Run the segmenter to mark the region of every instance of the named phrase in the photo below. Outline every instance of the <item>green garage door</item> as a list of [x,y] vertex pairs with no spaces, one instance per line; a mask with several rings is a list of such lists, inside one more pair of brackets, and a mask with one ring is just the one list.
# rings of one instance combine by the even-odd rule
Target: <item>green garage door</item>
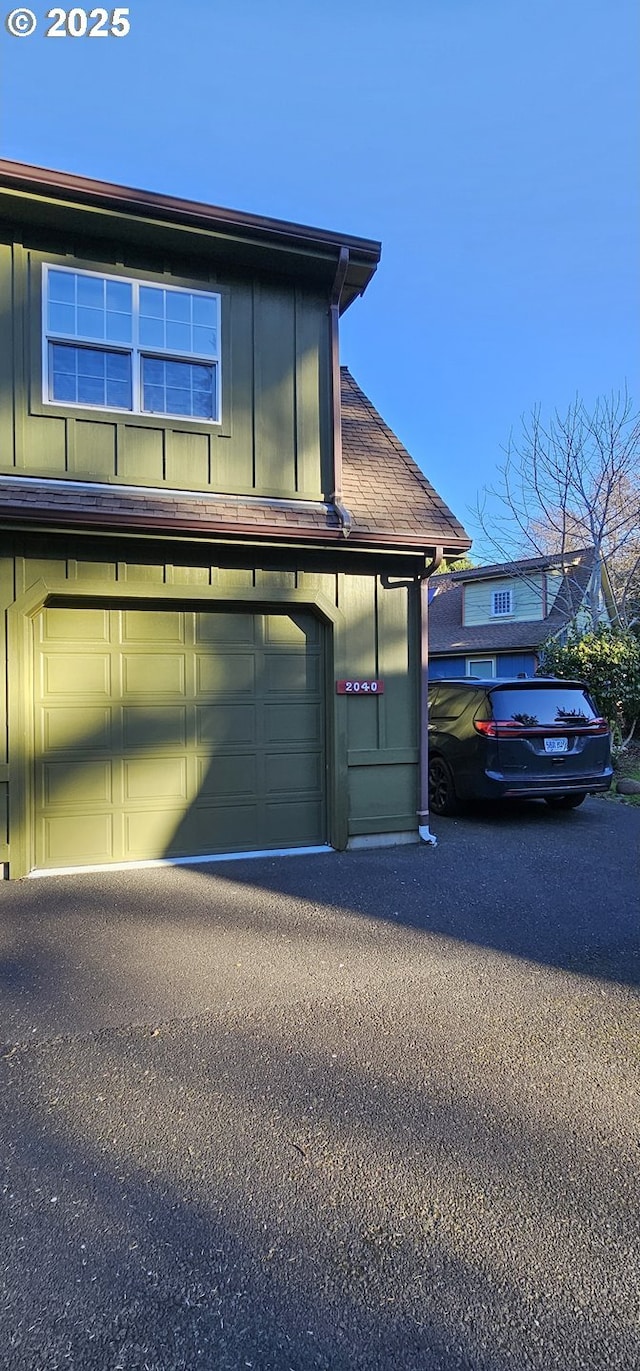
[[51,868],[319,844],[326,841],[324,778],[324,702],[321,624],[309,613],[200,612],[183,609],[72,607],[46,607],[35,620],[36,868]]

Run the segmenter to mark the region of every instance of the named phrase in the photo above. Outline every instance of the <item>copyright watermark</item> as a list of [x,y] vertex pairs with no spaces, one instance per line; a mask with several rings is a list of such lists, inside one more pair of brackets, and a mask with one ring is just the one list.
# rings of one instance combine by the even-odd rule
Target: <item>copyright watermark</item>
[[15,9],[8,14],[5,20],[5,26],[9,34],[18,37],[25,37],[30,35],[36,30],[37,24],[37,17],[31,10],[21,7]]
[[88,11],[82,8],[74,7],[68,10],[56,7],[48,10],[41,21],[30,8],[19,6],[6,15],[5,27],[9,35],[20,38],[30,36],[35,33],[39,25],[45,38],[102,38],[127,36],[131,29],[129,8],[120,7],[110,10],[103,8],[94,8]]

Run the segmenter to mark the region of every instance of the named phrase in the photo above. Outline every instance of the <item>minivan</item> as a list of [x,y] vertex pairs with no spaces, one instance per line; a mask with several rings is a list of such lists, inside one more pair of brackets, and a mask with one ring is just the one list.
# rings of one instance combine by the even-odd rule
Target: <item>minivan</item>
[[583,682],[553,678],[467,678],[435,679],[428,690],[429,785],[430,809],[438,815],[454,814],[460,801],[509,798],[543,798],[553,809],[572,809],[582,804],[588,793],[608,790],[612,777],[610,730]]

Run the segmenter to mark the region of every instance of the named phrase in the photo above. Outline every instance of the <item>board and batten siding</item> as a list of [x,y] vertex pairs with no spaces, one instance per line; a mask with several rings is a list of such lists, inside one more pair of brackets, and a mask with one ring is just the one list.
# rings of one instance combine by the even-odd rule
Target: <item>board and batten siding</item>
[[[199,272],[197,258],[186,263],[149,256],[145,263],[123,244],[94,256],[81,244],[70,245],[64,256],[57,244],[50,253],[24,243],[0,243],[0,303],[4,343],[0,355],[0,472],[197,491],[317,499],[330,494],[331,436],[328,374],[330,349],[327,300],[300,284],[287,285],[250,278],[219,277],[207,269]],[[132,277],[155,284],[214,291],[221,294],[221,373],[222,421],[219,425],[161,416],[140,416],[42,402],[42,268],[44,263]],[[15,396],[15,422],[10,396]]]
[[[144,543],[118,546],[117,555],[109,555],[108,544],[81,537],[72,540],[59,535],[6,535],[0,566],[0,606],[4,612],[40,581],[64,587],[64,600],[73,603],[74,588],[108,604],[110,594],[126,595],[126,588],[156,607],[163,605],[163,589],[171,587],[172,598],[184,586],[184,604],[215,589],[230,605],[247,591],[257,603],[268,606],[271,595],[285,613],[287,594],[312,599],[316,592],[339,611],[341,627],[327,625],[327,663],[326,698],[328,757],[327,798],[334,844],[343,847],[351,836],[417,831],[419,670],[417,592],[405,588],[385,589],[378,574],[355,575],[335,570],[320,571],[291,556],[257,568],[248,561],[222,566],[203,551],[187,552],[182,548],[152,554]],[[16,838],[7,827],[8,762],[29,758],[27,739],[10,735],[7,751],[6,689],[0,692],[0,823],[0,862],[11,862],[11,843]],[[349,676],[384,678],[384,695],[364,697],[337,696],[334,680]],[[15,686],[22,663],[8,657],[3,633],[0,644],[7,684]]]
[[[544,574],[539,572],[524,579],[509,577],[465,582],[463,589],[463,624],[467,627],[498,622],[513,621],[536,621],[544,618]],[[493,616],[491,610],[493,593],[511,590],[513,612],[508,616]]]

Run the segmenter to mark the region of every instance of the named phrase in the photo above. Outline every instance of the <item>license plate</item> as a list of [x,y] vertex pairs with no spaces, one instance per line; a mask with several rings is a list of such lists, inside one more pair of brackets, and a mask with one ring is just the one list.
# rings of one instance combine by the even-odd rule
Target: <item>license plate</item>
[[546,753],[566,753],[568,746],[568,741],[566,737],[556,737],[552,738],[544,738],[544,749]]

